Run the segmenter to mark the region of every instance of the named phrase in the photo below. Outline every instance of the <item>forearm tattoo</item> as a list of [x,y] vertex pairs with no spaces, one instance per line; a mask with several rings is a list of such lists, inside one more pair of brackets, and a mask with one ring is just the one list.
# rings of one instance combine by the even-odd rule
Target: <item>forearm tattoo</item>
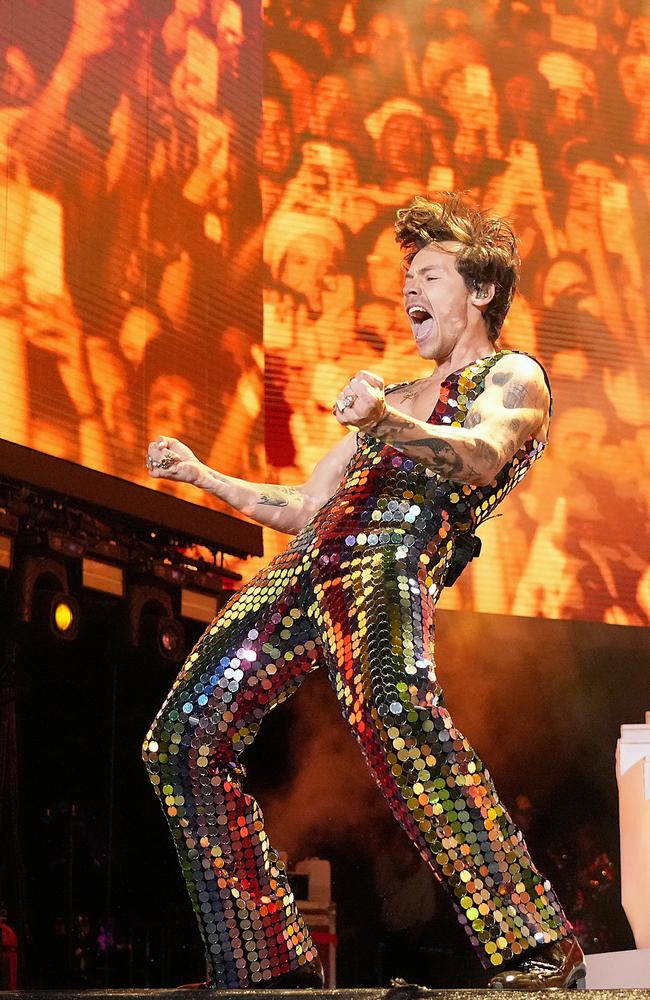
[[[422,458],[427,467],[444,479],[453,479],[471,482],[483,476],[485,472],[499,467],[502,460],[498,447],[481,438],[471,437],[457,443],[438,437],[408,437],[414,432],[422,431],[422,424],[413,422],[403,415],[390,412],[372,428],[371,433],[393,447]],[[465,422],[465,429],[470,429],[481,422],[482,416],[478,411],[470,412]],[[444,428],[432,428],[432,432],[444,433]],[[513,432],[516,418],[512,418]]]
[[453,478],[463,472],[465,466],[461,457],[450,443],[439,439],[431,438],[424,438],[420,439],[412,439],[403,443],[412,448],[420,448],[430,452],[426,459],[426,464],[433,471],[446,478]]
[[[497,449],[484,440],[468,440],[456,445],[439,437],[407,437],[414,431],[421,431],[421,425],[401,415],[397,417],[389,413],[373,427],[372,434],[394,447],[411,452],[419,451],[427,467],[445,479],[466,478],[470,481],[481,475],[474,465],[484,463],[491,466],[498,462],[499,458]],[[479,463],[469,461],[472,455]],[[463,457],[462,451],[470,452],[467,456]]]
[[[508,422],[509,435],[499,444],[493,444],[481,437],[470,436],[456,443],[434,434],[444,434],[444,428],[432,428],[432,437],[413,436],[422,434],[423,426],[421,422],[414,422],[403,414],[389,409],[385,416],[370,429],[370,433],[394,447],[421,458],[429,468],[443,478],[471,482],[501,467],[504,460],[515,454],[519,447],[519,437],[525,422],[515,416]],[[493,374],[491,382],[502,389],[503,406],[507,409],[531,408],[536,390],[534,386],[520,380],[515,371],[498,371]],[[479,406],[470,408],[463,425],[464,430],[469,431],[481,424],[489,415],[480,411]],[[409,387],[408,395],[414,394],[414,387]]]
[[259,497],[258,504],[279,507],[283,507],[288,506],[291,500],[300,499],[300,493],[298,489],[292,487],[274,486],[265,486],[265,492],[260,493]]

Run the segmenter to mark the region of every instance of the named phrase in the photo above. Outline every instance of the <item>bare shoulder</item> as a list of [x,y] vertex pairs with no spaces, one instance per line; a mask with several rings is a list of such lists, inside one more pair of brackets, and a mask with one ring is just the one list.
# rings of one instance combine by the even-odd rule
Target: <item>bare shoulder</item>
[[547,409],[550,402],[550,394],[544,371],[540,363],[529,355],[518,353],[506,354],[494,364],[486,378],[485,387],[499,387],[503,394],[503,405],[507,408],[530,407]]

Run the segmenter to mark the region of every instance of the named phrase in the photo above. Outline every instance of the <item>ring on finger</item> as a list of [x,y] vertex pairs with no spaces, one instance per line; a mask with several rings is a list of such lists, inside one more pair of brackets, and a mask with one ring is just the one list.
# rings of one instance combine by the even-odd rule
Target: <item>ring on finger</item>
[[337,408],[341,411],[345,410],[353,405],[357,398],[356,395],[348,394],[343,396],[342,400],[337,400]]
[[161,464],[160,462],[156,461],[149,455],[148,455],[145,462],[145,465],[148,470],[152,470],[159,467]]
[[162,469],[166,470],[170,468],[174,465],[179,461],[178,457],[171,452],[166,453],[158,464]]

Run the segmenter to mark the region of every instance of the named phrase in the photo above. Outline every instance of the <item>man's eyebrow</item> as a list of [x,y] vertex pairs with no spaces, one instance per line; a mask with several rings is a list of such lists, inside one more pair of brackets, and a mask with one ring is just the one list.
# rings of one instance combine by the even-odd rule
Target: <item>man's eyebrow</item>
[[[429,271],[434,270],[443,270],[442,266],[438,264],[429,264],[431,265],[426,265],[418,269],[417,272],[419,274],[423,274]],[[407,278],[411,278],[414,274],[410,271],[408,271],[405,276]]]

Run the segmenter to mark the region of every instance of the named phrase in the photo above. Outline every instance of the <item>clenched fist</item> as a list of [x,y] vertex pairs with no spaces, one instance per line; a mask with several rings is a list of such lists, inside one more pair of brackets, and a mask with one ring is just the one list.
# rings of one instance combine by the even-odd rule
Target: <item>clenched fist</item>
[[146,466],[150,475],[155,478],[161,478],[193,484],[197,484],[203,472],[203,465],[189,448],[177,439],[162,436],[149,444],[147,452]]
[[387,410],[384,392],[384,382],[381,377],[370,372],[362,370],[352,377],[339,394],[333,412],[340,424],[344,426],[353,426],[361,430],[369,429],[379,422],[385,415]]

